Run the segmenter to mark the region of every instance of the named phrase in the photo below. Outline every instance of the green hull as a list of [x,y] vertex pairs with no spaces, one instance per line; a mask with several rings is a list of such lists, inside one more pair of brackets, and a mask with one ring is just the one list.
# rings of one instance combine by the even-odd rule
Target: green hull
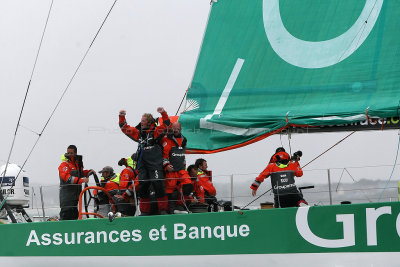
[[326,253],[358,253],[375,252],[379,253],[400,252],[400,203],[396,202],[382,203],[360,204],[336,206],[318,206],[312,207],[243,211],[243,213],[229,212],[141,217],[119,218],[110,223],[108,219],[93,219],[77,221],[43,222],[24,224],[0,225],[3,246],[0,252],[0,261],[5,261],[11,257],[32,256],[36,257],[51,256],[166,256],[213,255],[256,254],[280,257],[276,254]]

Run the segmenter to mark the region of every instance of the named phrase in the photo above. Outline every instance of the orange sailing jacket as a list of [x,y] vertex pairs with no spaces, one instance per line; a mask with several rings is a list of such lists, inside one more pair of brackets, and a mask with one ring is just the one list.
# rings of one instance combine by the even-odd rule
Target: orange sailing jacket
[[216,190],[212,182],[212,175],[211,171],[207,171],[205,172],[201,170],[198,171],[197,179],[199,183],[209,194],[209,195],[214,196],[216,195]]
[[[256,190],[257,190],[260,185],[265,179],[266,178],[274,174],[280,173],[288,177],[291,176],[301,177],[303,174],[303,172],[298,162],[299,161],[292,161],[285,165],[277,163],[270,163],[260,174],[254,181],[250,187],[251,189]],[[273,184],[273,186],[275,185],[275,181],[270,180]],[[293,186],[294,184],[294,179],[293,181]],[[274,191],[275,193],[275,188]]]
[[[59,176],[61,180],[62,180],[64,184],[82,184],[82,180],[77,177],[77,175],[72,175],[71,172],[73,173],[78,170],[78,165],[76,161],[72,161],[68,159],[63,155],[62,157],[62,161],[63,161],[59,166],[58,171],[59,169]],[[90,170],[83,170],[83,174],[86,178]]]
[[[139,142],[140,135],[140,131],[135,127],[131,127],[131,126],[127,124],[125,117],[120,115],[119,118],[119,124],[122,131],[122,132],[130,138],[137,142]],[[153,132],[154,139],[156,139],[161,135],[159,134],[164,134],[164,132],[170,124],[169,119],[167,112],[164,111],[161,115],[164,122],[162,125],[156,127],[154,124],[145,132],[148,133]]]
[[125,190],[129,188],[129,189],[133,189],[133,187],[132,183],[134,182],[135,187],[136,191],[138,190],[139,186],[139,182],[137,174],[137,171],[128,166],[121,172],[120,177],[120,182],[119,187],[121,190]]

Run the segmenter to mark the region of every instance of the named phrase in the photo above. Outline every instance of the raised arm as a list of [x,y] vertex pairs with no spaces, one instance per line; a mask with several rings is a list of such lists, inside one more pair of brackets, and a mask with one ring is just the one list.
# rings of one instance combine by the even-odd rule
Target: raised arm
[[157,108],[157,112],[158,112],[162,115],[163,123],[162,125],[156,127],[154,134],[154,138],[156,138],[165,131],[169,127],[171,123],[170,122],[169,117],[167,113],[164,109],[163,107],[159,107]]
[[127,124],[125,116],[126,116],[126,112],[125,110],[121,110],[119,113],[119,125],[121,129],[121,131],[131,139],[137,142],[139,137],[139,131],[135,127],[131,127],[131,126]]

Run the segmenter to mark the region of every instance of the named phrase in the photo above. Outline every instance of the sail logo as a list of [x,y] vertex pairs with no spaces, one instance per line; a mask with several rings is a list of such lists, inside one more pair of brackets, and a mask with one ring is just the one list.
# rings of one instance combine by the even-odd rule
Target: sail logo
[[352,27],[338,37],[329,40],[316,42],[306,41],[297,38],[287,31],[282,21],[279,6],[279,0],[263,0],[263,15],[264,27],[268,40],[276,54],[291,65],[303,68],[322,68],[334,65],[345,59],[355,52],[364,42],[373,28],[378,18],[383,4],[383,0],[367,0],[360,15]]
[[[314,234],[310,228],[308,219],[308,215],[310,207],[300,207],[296,214],[296,226],[299,233],[306,241],[316,246],[326,248],[342,248],[356,245],[354,214],[336,214],[336,222],[343,224],[343,238],[335,239],[328,239],[320,237]],[[365,208],[366,220],[366,228],[367,246],[378,246],[377,225],[378,218],[384,215],[392,215],[392,210],[390,206],[384,206],[379,208]],[[398,236],[400,237],[400,214],[398,214],[395,225]]]

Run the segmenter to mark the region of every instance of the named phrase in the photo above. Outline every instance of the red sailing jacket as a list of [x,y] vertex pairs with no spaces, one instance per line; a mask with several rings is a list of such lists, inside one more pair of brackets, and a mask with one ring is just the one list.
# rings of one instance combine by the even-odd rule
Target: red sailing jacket
[[207,171],[205,172],[201,170],[198,171],[197,179],[199,183],[211,196],[215,196],[216,194],[216,190],[212,182],[211,183],[212,179],[211,171]]
[[[137,170],[133,170],[131,167],[127,167],[121,172],[121,176],[120,189],[125,190],[125,191],[122,195],[126,202],[129,202],[129,198],[133,197],[134,193],[133,192],[133,184],[135,187],[135,191],[138,192],[139,188],[139,179]],[[134,180],[134,183],[130,182]]]
[[126,167],[120,174],[120,183],[119,187],[121,190],[125,190],[129,188],[132,189],[133,189],[133,185],[129,183],[132,181],[134,181],[135,188],[136,190],[137,191],[139,187],[139,183],[137,173],[137,171],[132,169],[131,167]]
[[[72,161],[68,159],[63,155],[62,158],[63,162],[59,165],[59,176],[62,181],[66,184],[82,184],[82,180],[75,176],[71,175],[71,171],[73,171],[78,170],[78,166],[76,161]],[[87,176],[89,172],[89,170],[83,170],[83,176]]]
[[[179,181],[179,190],[181,189],[182,185],[191,183],[191,179],[189,175],[185,169],[186,167],[185,154],[186,140],[181,134],[181,137],[167,136],[162,139],[163,153],[163,166],[165,170],[165,185],[167,194],[172,193],[175,189]],[[168,165],[172,165],[174,167],[174,171],[168,173],[167,169]]]
[[185,155],[186,140],[184,143],[184,138],[181,134],[181,137],[177,137],[173,136],[172,138],[176,139],[177,145],[171,137],[167,136],[166,136],[162,139],[163,153],[163,164],[164,170],[170,164],[174,165],[173,164],[173,162],[177,159],[171,159],[171,155],[173,158],[172,152],[179,153],[179,157],[178,160],[183,162],[179,162],[179,165],[183,165],[181,166],[172,166],[178,171],[186,168],[186,163],[184,153]]
[[[140,133],[138,129],[127,124],[125,117],[120,115],[119,118],[119,124],[123,133],[132,139],[137,142],[139,141]],[[155,139],[161,134],[162,134],[164,130],[168,128],[167,124],[169,123],[163,123],[162,125],[155,127],[153,135]],[[161,115],[164,122],[169,122],[169,118],[167,112],[164,111]],[[145,132],[149,133],[151,132],[155,125],[154,124]]]
[[205,192],[203,187],[199,181],[194,180],[192,182],[194,189],[193,191],[195,196],[199,201],[199,202],[204,203],[205,201]]
[[293,171],[295,176],[300,178],[303,174],[303,172],[298,162],[299,161],[291,161],[286,167],[282,168],[285,165],[278,166],[279,163],[270,163],[260,174],[255,180],[251,186],[250,188],[254,190],[257,190],[261,183],[269,176],[273,173],[289,171]]

